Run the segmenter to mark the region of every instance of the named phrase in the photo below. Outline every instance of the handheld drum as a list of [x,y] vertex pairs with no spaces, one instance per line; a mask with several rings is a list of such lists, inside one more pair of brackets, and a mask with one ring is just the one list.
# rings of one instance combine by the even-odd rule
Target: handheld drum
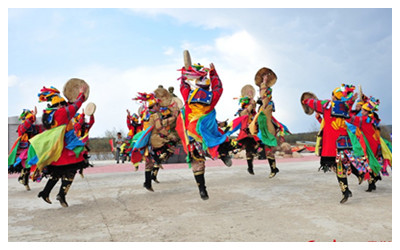
[[96,105],[92,102],[91,102],[87,104],[85,109],[84,110],[85,114],[89,116],[93,115],[95,113],[96,109]]
[[317,96],[311,92],[305,92],[301,95],[301,99],[300,99],[302,107],[303,107],[304,112],[308,115],[312,115],[314,112],[315,111],[308,106],[304,104],[303,105],[303,100],[313,98],[311,99],[316,99],[318,100]]
[[258,86],[260,86],[263,81],[263,78],[265,74],[268,74],[267,87],[271,87],[275,84],[277,80],[277,76],[276,75],[271,69],[264,67],[257,71],[257,72],[255,76],[255,84]]
[[84,80],[76,78],[71,78],[70,80],[66,82],[63,88],[63,95],[67,98],[69,102],[75,102],[75,101],[77,98],[78,97],[81,86],[86,86],[86,91],[84,92],[85,98],[85,102],[89,97],[90,88],[89,86]]

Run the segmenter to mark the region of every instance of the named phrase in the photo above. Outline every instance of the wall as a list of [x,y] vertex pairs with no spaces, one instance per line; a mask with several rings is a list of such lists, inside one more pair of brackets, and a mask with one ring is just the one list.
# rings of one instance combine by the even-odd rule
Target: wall
[[[17,131],[18,127],[21,123],[18,119],[18,116],[11,116],[13,117],[8,117],[8,153],[18,137],[18,135]],[[36,123],[34,124],[41,124],[41,117],[37,117]]]

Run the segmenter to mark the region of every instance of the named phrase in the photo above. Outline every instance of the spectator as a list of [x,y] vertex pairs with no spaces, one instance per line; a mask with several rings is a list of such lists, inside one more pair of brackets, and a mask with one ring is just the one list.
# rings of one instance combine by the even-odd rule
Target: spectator
[[121,147],[124,142],[124,141],[120,132],[117,133],[117,138],[115,140],[115,147],[116,151],[115,154],[115,158],[117,165],[119,162],[120,155],[121,149]]

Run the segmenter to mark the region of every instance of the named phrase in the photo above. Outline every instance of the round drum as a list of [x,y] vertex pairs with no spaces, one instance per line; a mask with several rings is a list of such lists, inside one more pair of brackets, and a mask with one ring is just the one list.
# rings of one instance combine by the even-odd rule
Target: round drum
[[267,87],[271,87],[276,83],[277,79],[277,77],[275,73],[270,69],[265,67],[264,67],[257,71],[257,72],[255,76],[255,84],[258,86],[260,86],[263,81],[263,77],[265,74],[269,74],[267,85]]
[[250,99],[254,99],[254,98],[256,94],[256,91],[254,87],[252,85],[248,84],[243,87],[242,86],[241,92],[241,96],[246,97],[244,96],[248,96]]
[[314,111],[313,109],[312,109],[308,106],[302,103],[304,101],[302,100],[313,98],[311,99],[315,99],[319,100],[318,99],[315,94],[314,94],[311,92],[304,92],[301,96],[301,104],[305,113],[308,115],[312,115]]
[[73,78],[68,81],[65,84],[63,88],[63,95],[67,98],[69,102],[75,102],[79,94],[80,88],[82,86],[86,86],[86,91],[84,92],[85,98],[85,102],[89,97],[90,88],[89,86],[84,80],[76,78]]
[[94,114],[96,110],[96,105],[93,103],[91,102],[87,104],[85,110],[84,108],[85,115],[86,115],[90,116]]

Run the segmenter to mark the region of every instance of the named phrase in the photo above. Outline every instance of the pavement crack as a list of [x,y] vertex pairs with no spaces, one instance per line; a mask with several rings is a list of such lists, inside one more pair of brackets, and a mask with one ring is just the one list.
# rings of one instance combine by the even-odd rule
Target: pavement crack
[[114,239],[106,219],[105,215],[101,209],[96,197],[94,194],[94,190],[91,185],[87,177],[84,178],[89,188],[91,196],[92,196],[95,203],[98,211],[102,218],[103,223],[105,226],[109,235],[110,241],[113,242],[114,242]]

